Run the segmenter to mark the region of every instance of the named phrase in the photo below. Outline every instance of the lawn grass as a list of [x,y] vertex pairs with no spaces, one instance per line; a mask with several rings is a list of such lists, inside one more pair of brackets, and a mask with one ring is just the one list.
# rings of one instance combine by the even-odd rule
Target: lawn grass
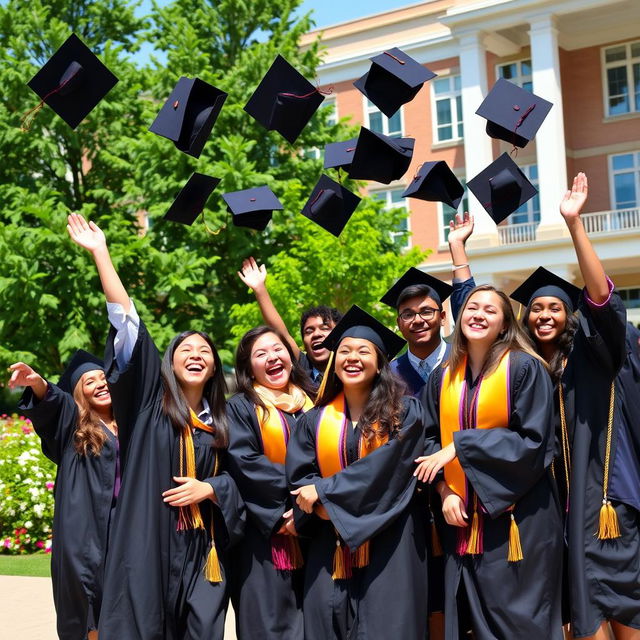
[[39,553],[28,555],[10,555],[0,554],[0,575],[30,576],[39,577],[50,577],[50,563],[51,558],[50,554]]

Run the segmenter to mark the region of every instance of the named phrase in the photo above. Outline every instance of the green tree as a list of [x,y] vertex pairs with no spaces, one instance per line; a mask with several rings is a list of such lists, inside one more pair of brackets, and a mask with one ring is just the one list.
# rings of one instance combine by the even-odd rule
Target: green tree
[[[276,133],[264,130],[242,108],[278,52],[312,80],[319,61],[319,44],[300,51],[297,41],[311,26],[310,17],[294,18],[300,0],[178,0],[164,7],[154,5],[150,17],[136,18],[133,4],[122,0],[35,2],[11,0],[0,11],[0,78],[6,91],[0,97],[0,149],[5,157],[0,169],[0,250],[4,258],[0,281],[0,363],[19,358],[31,361],[46,375],[59,369],[75,348],[84,347],[100,353],[106,332],[106,319],[96,273],[87,256],[71,245],[64,230],[66,212],[75,210],[96,221],[106,232],[115,263],[161,349],[172,334],[189,327],[210,331],[228,364],[239,334],[259,321],[256,304],[235,274],[245,256],[252,255],[269,266],[271,292],[287,320],[295,326],[301,307],[322,302],[345,308],[354,302],[371,309],[392,280],[424,257],[418,248],[402,254],[390,236],[404,213],[383,211],[381,203],[366,197],[338,240],[298,214],[322,171],[322,161],[306,158],[304,151],[350,136],[354,130],[344,122],[328,125],[326,107],[319,110],[294,146]],[[74,133],[45,106],[26,135],[18,130],[20,114],[38,102],[25,83],[72,31],[77,32],[121,80]],[[146,131],[180,76],[199,77],[230,93],[202,155],[198,161],[177,151],[171,142]],[[268,184],[284,204],[264,233],[234,227],[220,193]],[[194,170],[222,178],[205,211],[209,227],[223,229],[211,236],[199,221],[189,228],[161,219],[178,191]],[[151,41],[160,54],[144,67],[131,57],[144,41]],[[149,231],[142,235],[137,223],[140,211],[148,213]]]

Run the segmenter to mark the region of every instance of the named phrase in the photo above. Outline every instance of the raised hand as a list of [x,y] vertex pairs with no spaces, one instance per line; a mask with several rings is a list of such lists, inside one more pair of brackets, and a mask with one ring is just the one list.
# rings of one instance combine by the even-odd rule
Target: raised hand
[[448,244],[460,243],[464,245],[472,233],[474,228],[474,217],[467,212],[462,215],[457,212],[454,219],[449,222]]
[[582,209],[587,199],[588,193],[588,183],[586,175],[581,172],[574,177],[573,181],[572,188],[566,192],[560,204],[560,211],[565,220],[569,222],[570,220],[579,218]]
[[243,260],[242,270],[238,271],[238,275],[245,285],[254,291],[263,287],[265,283],[267,274],[265,264],[259,266],[253,257]]
[[87,223],[83,216],[79,214],[73,213],[68,216],[67,230],[71,238],[75,243],[93,253],[102,248],[106,248],[106,239],[104,234],[100,228],[93,222]]
[[47,388],[47,383],[35,370],[25,363],[18,362],[11,365],[9,369],[12,373],[8,385],[10,389],[14,389],[19,386],[31,387],[36,396],[40,399],[44,398]]

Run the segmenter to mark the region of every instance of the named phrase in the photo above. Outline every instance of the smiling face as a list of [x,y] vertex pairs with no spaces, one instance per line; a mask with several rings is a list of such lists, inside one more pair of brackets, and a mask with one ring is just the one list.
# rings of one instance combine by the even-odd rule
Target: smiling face
[[215,371],[214,357],[212,349],[207,340],[198,334],[191,334],[182,340],[176,347],[173,353],[172,364],[175,377],[182,388],[204,387],[206,383],[213,375]]
[[379,371],[378,358],[375,346],[371,341],[361,338],[346,337],[339,344],[335,357],[335,373],[345,388],[354,387],[370,387]]
[[565,307],[563,303],[560,299],[553,296],[542,296],[534,299],[531,305],[529,314],[527,320],[527,326],[536,341],[540,343],[555,343],[565,330],[567,322],[567,315]]
[[291,356],[280,338],[271,331],[258,337],[253,344],[250,357],[252,374],[255,380],[259,384],[272,389],[279,390],[286,388],[289,382],[292,366]]
[[97,411],[103,410],[111,406],[111,396],[108,388],[104,371],[100,370],[89,371],[83,374],[78,383],[81,388],[82,393],[88,404],[91,409]]
[[336,325],[330,320],[325,320],[320,316],[311,316],[305,322],[302,332],[302,338],[306,353],[314,365],[319,364],[322,369],[325,365],[329,358],[330,351],[320,347],[324,340]]
[[[438,304],[431,298],[427,296],[416,296],[403,301],[398,308],[397,326],[410,347],[426,346],[440,341],[440,332],[445,323],[445,312],[439,310]],[[425,314],[423,318],[418,312]]]
[[460,319],[462,333],[469,342],[481,342],[489,345],[496,341],[499,336],[505,329],[505,320],[501,299],[494,291],[482,290],[476,292],[469,297],[466,303]]

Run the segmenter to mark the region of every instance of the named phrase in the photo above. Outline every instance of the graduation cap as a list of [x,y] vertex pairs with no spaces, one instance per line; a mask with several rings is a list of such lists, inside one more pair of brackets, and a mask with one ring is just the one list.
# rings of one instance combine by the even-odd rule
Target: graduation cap
[[412,100],[425,82],[437,75],[397,48],[393,48],[370,59],[372,63],[369,71],[353,83],[378,109],[388,117],[392,117],[400,106]]
[[452,293],[453,287],[447,283],[424,272],[414,267],[410,267],[385,294],[379,301],[395,309],[398,309],[398,302],[402,294],[406,288],[418,285],[422,285],[428,287],[429,291],[424,294],[435,301],[441,309],[443,303]]
[[80,379],[86,372],[98,370],[104,371],[104,362],[96,356],[84,350],[81,349],[75,352],[59,380],[58,385],[64,392],[72,393]]
[[528,142],[532,140],[548,114],[553,104],[501,77],[495,84],[478,109],[475,113],[487,119],[486,132],[490,137],[500,139],[517,147],[524,148]]
[[322,175],[311,194],[301,213],[308,218],[316,223],[335,236],[339,236],[361,200],[358,196],[327,176]]
[[227,204],[228,211],[233,214],[233,222],[235,226],[248,227],[260,231],[264,230],[271,219],[273,210],[280,210],[284,207],[268,186],[261,186],[245,190],[228,193],[221,195]]
[[41,103],[22,117],[22,129],[26,131],[39,110],[46,103],[74,130],[82,121],[116,84],[118,79],[93,53],[76,35],[72,34],[61,46],[29,82],[28,86],[41,98]]
[[509,296],[527,308],[535,298],[546,296],[552,296],[558,298],[563,301],[572,312],[577,308],[581,289],[548,270],[543,267],[539,267],[515,290]]
[[188,155],[198,158],[209,136],[228,94],[212,85],[198,78],[188,78],[183,76],[178,81],[172,92],[149,128],[151,132],[171,140],[178,149]]
[[419,168],[412,181],[402,195],[402,197],[410,197],[430,201],[442,202],[457,210],[463,196],[465,189],[444,161],[424,162]]
[[340,342],[347,337],[367,339],[377,346],[386,356],[389,361],[405,346],[406,342],[400,337],[362,309],[354,304],[337,324],[323,342],[322,347],[334,351],[338,348]]
[[539,193],[506,152],[497,159],[471,180],[467,182],[467,186],[472,192],[492,218],[498,224],[523,204]]
[[207,200],[220,181],[221,179],[198,173],[193,173],[181,190],[165,215],[164,219],[188,225],[192,225],[197,216],[202,213]]
[[358,138],[353,138],[343,142],[329,143],[325,145],[324,158],[324,169],[332,168],[348,170],[353,160],[353,155],[355,151]]
[[322,93],[303,76],[289,63],[282,56],[278,55],[243,109],[267,129],[278,131],[289,143],[293,144],[324,99]]

